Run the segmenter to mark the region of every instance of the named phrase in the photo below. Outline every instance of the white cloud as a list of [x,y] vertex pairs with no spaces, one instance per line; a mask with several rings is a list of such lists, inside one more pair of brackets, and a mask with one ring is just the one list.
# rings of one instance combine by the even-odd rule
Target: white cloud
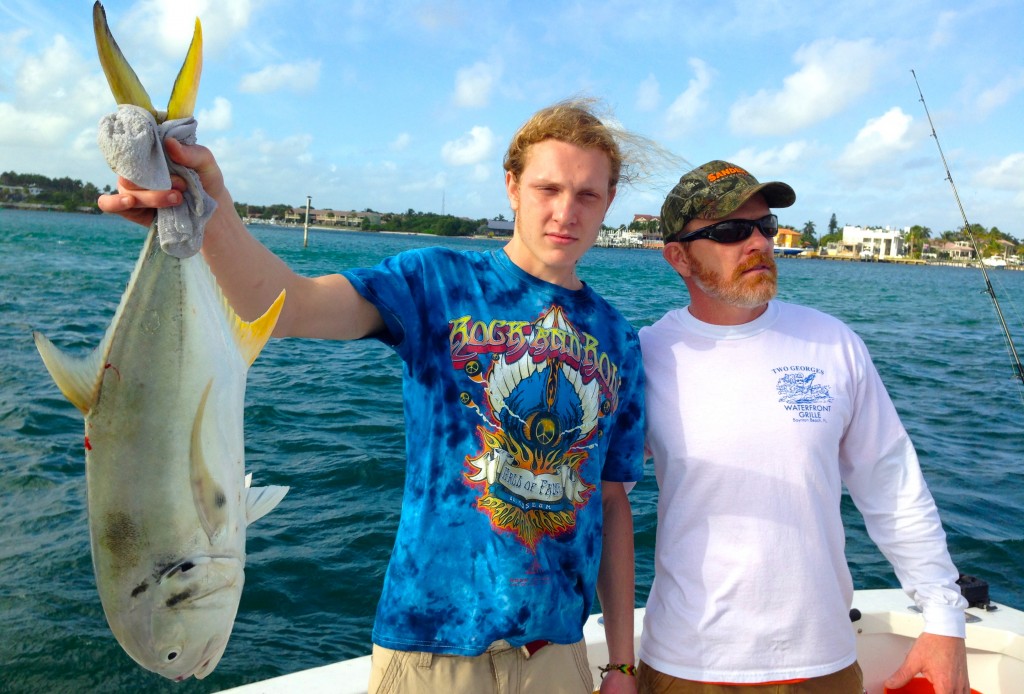
[[0,33],[0,71],[4,70],[9,66],[15,64],[21,60],[21,43],[30,37],[31,33],[28,29],[22,28],[9,33]]
[[660,86],[655,74],[651,74],[638,85],[636,95],[636,110],[643,112],[655,111],[660,103]]
[[124,50],[127,44],[146,47],[150,53],[155,47],[165,58],[174,56],[181,60],[193,36],[196,18],[201,18],[203,37],[204,53],[210,53],[209,49],[233,43],[236,37],[247,29],[253,10],[253,3],[249,0],[181,0],[171,3],[160,0],[143,0],[123,14],[113,14],[108,11],[108,21],[115,36]]
[[232,107],[230,101],[222,97],[216,97],[212,108],[200,110],[196,115],[196,119],[199,125],[202,130],[228,130],[233,126],[232,111]]
[[96,120],[101,112],[114,109],[115,105],[102,76],[87,73],[86,62],[63,35],[55,35],[37,54],[19,55],[20,62],[5,66],[11,73],[11,89],[0,92],[6,98],[0,102],[0,142],[16,147],[67,147],[75,132],[87,124],[95,130]]
[[808,159],[812,146],[805,141],[794,141],[777,148],[771,148],[760,150],[749,148],[742,149],[728,159],[751,172],[761,182],[778,178],[788,171],[794,171],[802,168],[802,164]]
[[441,152],[443,160],[448,164],[454,166],[460,166],[475,165],[480,163],[490,156],[494,148],[495,138],[491,130],[485,126],[475,126],[464,136],[458,140],[446,142],[443,146]]
[[313,91],[319,82],[321,64],[320,61],[307,60],[299,63],[288,63],[268,66],[257,72],[248,74],[242,77],[238,87],[240,92],[261,94],[284,90],[299,93],[308,93]]
[[18,71],[16,85],[20,98],[32,101],[39,99],[60,100],[67,95],[67,85],[78,71],[75,66],[82,64],[82,59],[62,35],[56,35],[49,46],[39,55],[26,58]]
[[283,202],[296,205],[305,203],[305,196],[310,193],[314,184],[325,175],[325,167],[314,166],[312,148],[314,137],[308,134],[298,134],[276,139],[257,128],[245,137],[220,137],[203,143],[214,152],[223,171],[226,183],[237,201],[264,204]]
[[668,108],[666,115],[666,122],[672,134],[678,136],[691,129],[699,116],[707,107],[706,94],[711,84],[713,72],[704,61],[693,57],[688,62],[693,71],[694,75],[689,82],[687,87],[673,102]]
[[1004,222],[997,221],[988,223],[999,227],[1004,231],[1019,238],[1021,227],[1019,220],[1024,211],[1024,188],[1020,185],[1024,177],[1024,152],[1015,152],[1004,157],[994,164],[980,169],[971,179],[978,190],[988,189],[994,191],[999,191],[987,207],[993,210],[1002,210]]
[[913,119],[898,107],[893,107],[880,117],[869,119],[852,142],[847,145],[837,161],[837,165],[846,168],[859,168],[873,165],[891,158],[896,153],[910,149],[912,142],[908,136]]
[[394,151],[403,151],[409,146],[412,140],[411,135],[406,132],[401,133],[390,143],[389,148]]
[[474,168],[471,179],[474,183],[481,183],[491,179],[492,167],[483,163],[477,163]]
[[943,48],[953,43],[956,39],[957,32],[957,27],[961,20],[959,12],[947,11],[939,12],[935,20],[935,27],[928,41],[928,48],[934,50]]
[[470,67],[459,69],[456,74],[454,100],[455,105],[460,107],[475,108],[483,107],[488,105],[489,98],[501,74],[501,66],[478,62]]
[[398,187],[402,192],[416,192],[428,190],[443,190],[446,188],[448,181],[447,177],[444,173],[438,172],[431,177],[427,177],[407,180]]
[[784,78],[782,88],[774,92],[764,89],[749,97],[741,99],[731,109],[729,121],[733,133],[748,135],[784,135],[826,119],[840,112],[869,91],[873,84],[874,73],[882,62],[882,51],[869,39],[854,41],[819,40],[798,49],[793,59],[802,66],[798,71]]
[[22,111],[7,103],[0,103],[0,144],[22,147],[27,146],[48,146],[69,133],[74,123],[73,119],[66,115],[43,111]]
[[999,107],[1005,104],[1024,88],[1024,69],[1018,69],[993,86],[985,90],[975,99],[976,113],[982,117]]
[[1017,152],[1004,157],[997,163],[979,170],[974,179],[986,187],[1003,190],[1016,191],[1021,191],[1021,183],[1024,179],[1024,152]]

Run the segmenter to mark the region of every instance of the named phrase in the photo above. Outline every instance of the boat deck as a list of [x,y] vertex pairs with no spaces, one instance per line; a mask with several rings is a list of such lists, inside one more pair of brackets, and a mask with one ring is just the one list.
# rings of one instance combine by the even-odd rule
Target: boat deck
[[[852,624],[857,636],[858,659],[864,672],[866,694],[882,694],[884,680],[898,668],[922,628],[922,618],[904,592],[897,589],[856,591],[853,606],[862,616]],[[968,610],[967,639],[969,672],[972,688],[982,694],[1020,694],[1024,689],[1024,612],[1000,604],[994,611],[972,608]],[[370,655],[359,657],[227,690],[233,694],[288,694],[301,691],[305,694],[366,694],[370,670]],[[583,629],[595,683],[601,680],[596,666],[608,662],[601,615],[592,615]],[[639,607],[634,613],[634,630],[638,646],[645,610]]]

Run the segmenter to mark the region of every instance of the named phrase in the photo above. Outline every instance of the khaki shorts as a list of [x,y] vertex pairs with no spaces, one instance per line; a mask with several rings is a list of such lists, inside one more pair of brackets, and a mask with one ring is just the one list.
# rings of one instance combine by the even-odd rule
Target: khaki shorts
[[777,684],[733,686],[703,683],[674,677],[657,671],[641,661],[638,670],[638,694],[864,694],[862,670],[856,662],[844,669],[829,675],[812,678],[792,684]]
[[480,656],[452,656],[413,651],[397,651],[373,645],[369,694],[498,694],[592,694],[594,686],[587,659],[585,643],[581,641],[570,645],[549,644],[529,655],[523,647],[513,647],[505,641],[496,641]]

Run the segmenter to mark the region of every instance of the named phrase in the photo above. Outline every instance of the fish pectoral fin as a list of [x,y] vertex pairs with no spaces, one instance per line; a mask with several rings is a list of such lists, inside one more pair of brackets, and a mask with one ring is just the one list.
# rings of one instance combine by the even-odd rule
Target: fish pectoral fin
[[197,16],[195,22],[193,38],[183,64],[174,83],[167,109],[167,119],[171,120],[192,117],[197,96],[202,66],[202,31],[200,22]]
[[98,55],[112,93],[118,104],[131,104],[148,110],[159,122],[160,118],[149,96],[138,77],[125,58],[109,29],[104,8],[98,0],[93,6],[93,23]]
[[68,355],[55,346],[51,341],[39,332],[32,332],[36,347],[46,367],[57,386],[69,401],[84,414],[88,414],[97,400],[103,367],[104,349],[98,348],[85,358]]
[[202,526],[211,542],[226,527],[228,519],[227,508],[227,500],[224,490],[212,475],[203,455],[202,434],[202,425],[208,400],[214,379],[210,379],[201,397],[193,424],[190,451],[190,478],[195,506]]
[[289,487],[272,485],[264,487],[251,487],[247,488],[246,505],[246,512],[247,524],[251,524],[273,510],[280,502],[289,490]]
[[228,314],[233,317],[233,334],[242,356],[247,365],[251,366],[271,336],[281,312],[285,298],[286,293],[283,289],[274,302],[260,318],[248,323],[242,320],[231,310]]

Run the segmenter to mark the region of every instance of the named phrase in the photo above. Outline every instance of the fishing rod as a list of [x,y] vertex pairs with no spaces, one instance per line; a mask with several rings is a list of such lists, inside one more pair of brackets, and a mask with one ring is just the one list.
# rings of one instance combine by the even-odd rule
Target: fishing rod
[[[915,71],[911,69],[931,130],[931,134],[937,145],[946,173],[946,177],[950,184],[964,223],[964,228],[969,238],[977,256],[981,260],[982,256],[971,226],[968,220],[943,152],[920,86]],[[1024,369],[1015,347],[1007,324],[984,263],[980,262],[980,264],[986,287],[986,291],[992,299],[1016,372],[1016,376],[1024,385]]]

